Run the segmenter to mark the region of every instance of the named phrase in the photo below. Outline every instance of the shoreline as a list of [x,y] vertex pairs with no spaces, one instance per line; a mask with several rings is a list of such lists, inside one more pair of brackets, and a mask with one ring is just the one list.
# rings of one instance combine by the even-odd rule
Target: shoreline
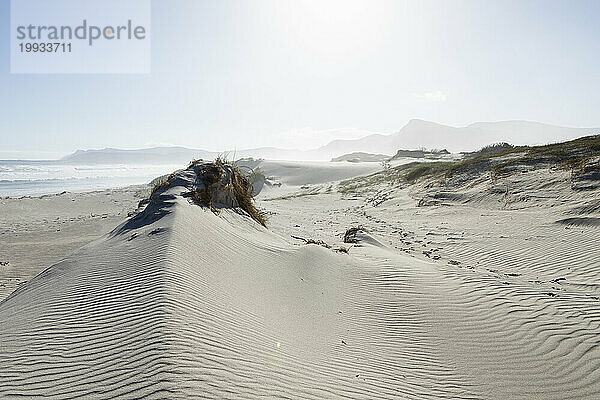
[[6,195],[0,196],[0,200],[13,200],[32,199],[36,199],[73,194],[73,195],[82,194],[99,193],[101,192],[134,189],[141,191],[150,191],[152,187],[148,184],[129,184],[127,185],[120,185],[104,188],[92,189],[74,190],[63,190],[59,192],[55,192],[45,193],[39,194],[35,193],[18,196],[12,195]]

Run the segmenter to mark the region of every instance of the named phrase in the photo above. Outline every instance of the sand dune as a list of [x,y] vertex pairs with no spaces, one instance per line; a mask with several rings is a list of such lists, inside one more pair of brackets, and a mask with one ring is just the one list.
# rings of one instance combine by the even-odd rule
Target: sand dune
[[332,162],[310,162],[257,160],[252,162],[241,162],[242,165],[249,165],[253,167],[258,167],[264,172],[267,177],[273,177],[274,181],[281,182],[286,185],[295,186],[307,184],[318,184],[329,183],[379,171],[383,168],[379,163],[363,163],[343,164]]
[[257,398],[266,396],[288,398],[388,398],[403,392],[407,397],[468,395],[459,378],[431,352],[430,339],[415,311],[396,304],[394,293],[387,292],[388,282],[375,271],[364,270],[352,257],[315,246],[293,246],[236,210],[224,209],[217,215],[180,197],[186,188],[174,185],[160,195],[161,200],[108,235],[84,247],[18,289],[0,304],[0,328],[3,340],[0,350],[0,396],[9,397],[44,395],[63,398],[86,397],[228,397]]
[[[191,202],[187,193],[201,184],[193,170],[184,171],[155,193],[149,206],[108,234],[83,247],[23,285],[0,304],[0,397],[107,398],[334,398],[595,399],[600,397],[599,302],[597,226],[568,219],[597,218],[597,208],[586,192],[571,191],[567,173],[545,170],[521,174],[501,184],[510,184],[514,202],[483,182],[440,198],[433,186],[395,187],[380,185],[374,189],[379,202],[372,202],[372,193],[344,195],[321,188],[310,196],[278,196],[308,182],[301,169],[263,165],[285,185],[262,194],[258,206],[269,214],[269,229],[265,229],[239,208],[223,207],[217,213]],[[362,224],[372,230],[356,245],[340,243],[345,229]],[[291,235],[323,240],[334,247],[351,246],[348,254],[294,240]],[[416,208],[423,195],[442,202]],[[534,182],[550,182],[541,189]]]
[[[341,239],[333,233],[352,223],[367,226],[394,250],[367,247],[350,249],[355,259],[365,258],[360,266],[378,265],[391,291],[418,309],[421,323],[435,339],[436,346],[429,347],[443,364],[454,366],[454,371],[477,398],[593,399],[600,397],[598,334],[600,328],[599,295],[600,248],[596,244],[599,237],[598,225],[589,222],[598,219],[597,191],[591,183],[581,190],[568,171],[544,167],[538,170],[523,171],[493,183],[488,179],[473,179],[461,186],[448,186],[442,181],[435,180],[413,185],[379,183],[362,193],[350,193],[338,197],[326,194],[292,199],[275,199],[269,203],[280,231],[295,231],[334,243]],[[302,219],[302,209],[312,210],[310,217]],[[335,204],[324,208],[323,201]],[[436,200],[423,202],[424,198]]]

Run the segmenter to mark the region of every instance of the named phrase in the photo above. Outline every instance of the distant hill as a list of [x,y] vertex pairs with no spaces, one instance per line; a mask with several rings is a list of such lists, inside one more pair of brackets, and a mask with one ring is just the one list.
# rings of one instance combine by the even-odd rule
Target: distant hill
[[[273,147],[265,147],[227,152],[230,158],[254,157],[275,160],[329,160],[355,153],[375,155],[379,157],[396,155],[399,149],[446,149],[453,153],[475,151],[491,143],[506,142],[516,145],[534,145],[554,143],[600,133],[600,128],[577,128],[561,127],[534,122],[522,121],[481,122],[462,127],[455,127],[414,119],[405,125],[399,132],[389,135],[375,134],[352,140],[335,140],[317,149],[304,151],[281,149]],[[80,150],[63,158],[60,162],[77,164],[184,164],[196,158],[213,159],[221,153],[197,149],[190,149],[182,147],[158,147],[149,149],[131,150],[114,149],[110,148],[98,150]]]
[[332,162],[340,162],[344,161],[349,162],[379,162],[389,160],[389,156],[381,154],[375,154],[360,152],[355,152],[347,154],[337,157],[331,159]]
[[450,154],[446,149],[441,150],[398,150],[394,156],[390,159],[407,158],[441,158]]
[[128,150],[108,148],[99,150],[78,150],[74,153],[63,157],[60,161],[65,163],[78,164],[183,164],[188,163],[193,159],[211,159],[219,155],[217,153],[200,150],[189,149],[182,147],[154,147],[156,148]]
[[229,158],[236,159],[247,157],[289,160],[308,160],[319,159],[317,153],[280,149],[268,147],[237,151],[216,152],[182,147],[155,147],[144,149],[120,149],[108,148],[96,150],[79,150],[62,158],[58,162],[72,164],[167,164],[186,164],[195,159],[202,159],[211,160],[220,155],[224,155]]
[[435,149],[448,149],[451,153],[459,152],[474,151],[492,143],[501,142],[507,142],[517,145],[535,145],[559,142],[593,134],[600,133],[600,128],[572,128],[555,126],[536,122],[520,121],[482,122],[472,124],[465,127],[453,127],[436,123],[413,119],[395,134],[389,135],[372,135],[353,140],[335,140],[317,150],[330,158],[353,152],[362,152],[386,154],[391,156],[395,154],[398,149],[416,149],[420,148]]

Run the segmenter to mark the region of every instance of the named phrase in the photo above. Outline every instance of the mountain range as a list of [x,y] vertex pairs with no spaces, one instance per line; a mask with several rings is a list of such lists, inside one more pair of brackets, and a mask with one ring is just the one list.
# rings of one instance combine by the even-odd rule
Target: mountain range
[[[581,128],[563,127],[535,122],[521,121],[477,122],[464,127],[455,127],[421,120],[413,119],[397,132],[389,135],[375,134],[356,139],[347,140],[341,139],[332,141],[326,145],[313,150],[291,150],[268,147],[226,152],[233,158],[249,157],[288,160],[327,160],[354,152],[360,152],[393,155],[400,149],[414,150],[419,148],[436,149],[446,149],[451,152],[474,151],[486,145],[499,142],[506,142],[516,145],[536,145],[563,141],[594,134],[600,134],[600,128]],[[109,148],[98,150],[79,150],[61,159],[64,163],[109,164],[172,164],[186,163],[193,159],[211,159],[223,153],[182,147],[157,147],[148,149],[126,150]]]

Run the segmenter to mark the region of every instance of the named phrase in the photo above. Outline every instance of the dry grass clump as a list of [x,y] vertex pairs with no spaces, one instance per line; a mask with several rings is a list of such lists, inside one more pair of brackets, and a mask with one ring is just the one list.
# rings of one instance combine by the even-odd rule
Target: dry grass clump
[[[201,172],[203,181],[204,187],[199,188],[192,192],[192,198],[196,204],[209,208],[214,211],[213,202],[213,194],[215,184],[221,181],[224,172],[222,167],[223,163],[218,157],[214,163],[205,165]],[[190,165],[190,167],[200,164],[205,164],[203,160],[194,160]]]
[[267,182],[267,178],[263,170],[259,167],[251,167],[238,162],[233,163],[234,167],[238,169],[242,172],[243,176],[247,178],[251,185],[251,192],[253,196],[257,195],[259,193],[254,193],[254,183],[260,183],[264,184]]
[[346,247],[342,247],[334,248],[330,245],[322,240],[317,240],[310,238],[305,238],[297,236],[292,235],[291,237],[295,239],[301,240],[306,244],[313,244],[321,246],[325,248],[330,249],[338,253],[343,253],[348,254],[349,250],[350,249]]
[[165,187],[170,185],[170,181],[175,177],[175,173],[170,173],[172,174],[161,176],[155,179],[150,183],[154,185],[152,189],[148,198],[148,201],[153,201],[154,196],[158,190]]
[[365,232],[369,232],[366,228],[359,226],[357,227],[353,227],[348,229],[345,233],[343,238],[343,242],[346,243],[355,243],[353,244],[359,243],[355,236],[360,231]]
[[253,186],[249,180],[236,168],[234,168],[232,178],[234,195],[240,207],[244,210],[256,221],[265,227],[266,227],[266,217],[254,206],[253,190]]
[[[198,165],[204,165],[200,172],[204,186],[194,191],[191,196],[195,203],[215,210],[213,202],[215,197],[216,191],[228,191],[229,195],[233,196],[238,206],[249,214],[258,223],[266,227],[266,217],[254,206],[253,191],[253,187],[250,181],[242,172],[239,168],[225,160],[224,158],[219,157],[212,163],[206,163],[201,160],[192,161],[190,167]],[[225,177],[226,169],[230,171],[230,179],[223,187],[222,182]]]
[[158,190],[162,188],[170,185],[170,182],[166,179],[162,180],[161,180],[155,183],[150,193],[150,200]]
[[160,177],[156,179],[151,183],[153,186],[150,193],[150,197],[151,197],[161,188],[169,185],[170,184],[167,178],[165,177]]
[[331,249],[331,245],[330,245],[325,242],[321,240],[317,240],[310,238],[305,238],[297,236],[291,235],[292,238],[304,241],[305,244],[313,244],[318,245],[324,247],[328,249]]

